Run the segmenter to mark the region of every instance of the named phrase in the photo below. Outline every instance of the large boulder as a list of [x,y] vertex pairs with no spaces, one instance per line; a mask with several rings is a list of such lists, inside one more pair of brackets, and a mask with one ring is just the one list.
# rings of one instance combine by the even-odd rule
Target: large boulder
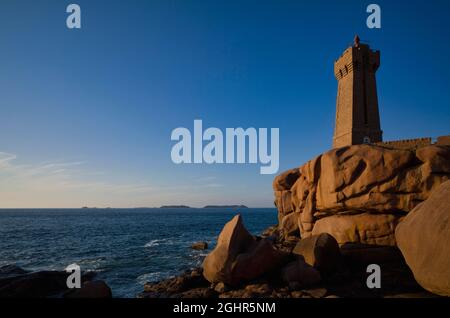
[[243,281],[250,280],[274,269],[282,263],[283,263],[286,255],[282,252],[275,249],[272,244],[268,239],[263,239],[257,240],[244,228],[241,215],[236,215],[233,219],[226,224],[219,236],[217,244],[214,250],[207,255],[203,263],[203,275],[209,282],[214,283],[222,282],[231,285],[236,285]]
[[341,245],[349,243],[358,243],[371,245],[392,246],[396,246],[395,235],[395,228],[401,218],[400,216],[389,214],[380,214],[362,213],[364,214],[342,215],[334,215],[319,219],[315,224],[311,235],[318,235],[322,233],[330,233],[337,241]]
[[275,196],[275,200],[274,202],[277,207],[279,212],[278,217],[279,223],[283,222],[282,221],[283,217],[293,212],[295,208],[292,204],[292,195],[290,191],[291,188],[300,176],[299,168],[295,168],[287,171],[276,177],[273,182],[273,187]]
[[450,181],[447,181],[435,190],[427,200],[419,205],[407,215],[403,221],[397,227],[395,232],[397,243],[408,265],[411,269],[418,283],[430,292],[446,296],[450,296],[450,188]]
[[218,238],[217,244],[213,251],[207,255],[203,263],[203,274],[206,279],[212,283],[221,282],[226,282],[230,279],[232,264],[238,255],[246,251],[249,247],[255,243],[255,239],[246,229],[243,224],[241,215],[236,215],[232,220],[225,224]]
[[162,298],[177,297],[188,296],[184,293],[190,290],[196,290],[195,294],[198,294],[198,291],[203,290],[210,287],[212,285],[203,277],[201,268],[195,268],[194,270],[190,270],[185,272],[179,276],[173,277],[157,282],[148,282],[144,284],[144,291],[136,296],[139,298]]
[[31,272],[14,265],[5,265],[0,268],[0,298],[55,298],[64,297],[87,298],[111,298],[111,290],[105,282],[101,281],[92,281],[95,275],[93,272],[82,273],[81,280],[83,284],[80,289],[69,289],[67,286],[67,279],[70,274],[64,271],[41,271]]
[[196,242],[191,245],[191,248],[195,250],[204,250],[208,248],[208,243],[203,241],[198,241],[200,242]]
[[28,273],[28,272],[21,268],[15,265],[11,264],[7,265],[5,265],[0,267],[0,280],[4,278],[15,277],[13,276],[22,275]]
[[298,283],[302,287],[311,286],[316,284],[321,281],[321,276],[319,271],[305,262],[302,258],[298,258],[297,260],[290,263],[285,266],[282,270],[282,276],[283,280],[287,283]]
[[98,280],[96,281],[90,281],[83,283],[80,289],[75,289],[71,290],[65,294],[64,293],[64,298],[112,298],[112,292],[109,286],[103,281]]
[[0,280],[0,298],[43,298],[57,295],[67,289],[66,282],[68,275],[65,271],[40,271],[38,272],[31,272],[19,273],[16,275],[10,275],[1,279]]
[[235,285],[241,282],[251,280],[275,269],[282,264],[283,264],[286,259],[286,254],[274,248],[269,240],[261,239],[246,252],[238,255],[232,266],[231,275],[227,282],[231,285]]
[[362,271],[360,270],[366,271],[368,265],[373,264],[380,265],[381,268],[385,269],[392,265],[398,266],[407,267],[403,257],[399,249],[395,246],[381,246],[361,244],[346,244],[340,247],[340,251],[342,256],[343,262],[352,269]]
[[335,238],[331,235],[327,233],[320,233],[322,234],[312,236],[299,241],[293,250],[293,254],[302,255],[306,263],[318,269],[321,273],[326,274],[333,272],[338,266],[341,259],[339,246]]
[[287,237],[300,234],[299,233],[299,229],[298,224],[299,213],[297,212],[293,212],[291,213],[286,215],[282,217],[279,228],[280,232],[280,233],[283,237]]
[[352,212],[378,214],[406,214],[421,202],[427,199],[435,188],[450,178],[450,146],[431,145],[409,150],[397,149],[374,145],[354,145],[331,150],[309,161],[299,168],[293,169],[283,173],[274,179],[273,186],[280,224],[286,216],[296,212],[298,216],[298,226],[302,237],[311,236],[317,220],[338,214]]

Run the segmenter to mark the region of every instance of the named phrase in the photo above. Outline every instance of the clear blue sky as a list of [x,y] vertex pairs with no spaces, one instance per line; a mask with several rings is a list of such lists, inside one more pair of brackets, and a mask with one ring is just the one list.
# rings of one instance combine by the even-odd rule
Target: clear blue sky
[[[280,172],[299,165],[331,147],[337,84],[333,76],[333,62],[351,42],[356,32],[375,49],[381,50],[381,66],[377,74],[381,121],[385,140],[449,134],[450,123],[450,1],[193,1],[189,0],[119,1],[37,1],[3,0],[0,4],[0,207],[158,206],[162,204],[244,204],[257,207],[273,205],[272,175],[259,175],[259,165],[174,165],[170,158],[170,132],[178,126],[192,128],[194,119],[202,119],[205,127],[280,127]],[[82,30],[66,29],[66,5],[77,2],[82,8]],[[377,2],[382,8],[382,29],[373,31],[366,27],[366,6]]]

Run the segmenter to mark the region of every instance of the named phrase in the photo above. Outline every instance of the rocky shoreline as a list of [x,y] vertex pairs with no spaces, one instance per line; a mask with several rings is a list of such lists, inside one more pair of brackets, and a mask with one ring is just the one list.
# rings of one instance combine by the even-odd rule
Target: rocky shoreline
[[[402,298],[450,296],[450,180],[450,145],[432,145],[408,149],[398,149],[376,145],[354,145],[331,150],[297,168],[289,170],[276,177],[273,184],[279,223],[268,229],[260,236],[252,236],[245,228],[241,216],[237,215],[223,227],[214,250],[206,256],[202,267],[163,281],[145,284],[144,291],[137,297],[144,298],[175,297],[188,298],[246,298],[250,297],[315,298],[329,297]],[[369,286],[370,264],[376,264],[380,272],[379,286]]]
[[[138,298],[390,298],[422,298],[450,296],[450,191],[450,146],[433,145],[410,149],[396,149],[373,145],[357,145],[330,150],[300,167],[285,172],[275,178],[273,185],[279,222],[256,237],[248,232],[240,214],[234,216],[222,229],[214,249],[204,259],[202,266],[165,280],[146,283]],[[68,290],[65,283],[68,274],[64,272],[28,272],[13,266],[0,267],[0,297],[110,298],[112,293],[106,283],[94,280],[91,274],[84,274],[82,288],[75,291]],[[207,242],[197,242],[191,248],[203,250],[208,248]],[[378,269],[379,277],[371,276]]]
[[112,298],[112,292],[108,285],[103,280],[95,280],[95,273],[91,272],[87,272],[81,275],[81,288],[77,289],[69,289],[66,282],[70,274],[64,271],[41,271],[31,272],[14,265],[7,265],[0,267],[0,298],[65,298],[69,299],[74,298]]
[[[308,277],[303,282],[286,280],[286,267],[278,267],[256,278],[240,282],[235,285],[229,285],[222,282],[211,283],[204,276],[204,270],[200,267],[185,272],[178,276],[157,282],[145,284],[143,292],[139,294],[137,298],[384,298],[434,298],[439,296],[431,293],[422,288],[416,281],[413,274],[404,261],[400,251],[395,247],[372,247],[356,245],[341,247],[332,272],[319,272],[319,279],[312,277],[311,271],[307,272]],[[301,273],[308,266],[300,254],[292,253],[301,240],[292,238],[285,240],[280,237],[277,228],[271,227],[260,237],[254,237],[258,241],[267,240],[273,242],[274,248],[287,253],[286,264],[291,267],[291,272],[296,273],[296,267],[292,268],[297,261],[304,266],[299,268]],[[383,268],[381,279],[384,284],[381,289],[367,289],[366,282],[368,275],[366,271],[367,265],[375,262]]]

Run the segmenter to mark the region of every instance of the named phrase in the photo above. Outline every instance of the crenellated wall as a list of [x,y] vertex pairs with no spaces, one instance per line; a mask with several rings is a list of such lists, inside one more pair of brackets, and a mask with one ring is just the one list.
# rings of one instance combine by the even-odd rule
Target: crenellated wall
[[389,141],[374,143],[377,145],[394,149],[413,149],[426,146],[433,145],[440,145],[438,146],[446,145],[446,146],[450,145],[450,135],[445,136],[439,136],[434,144],[431,137],[426,137],[411,139],[405,139],[401,140]]
[[431,145],[433,140],[429,137],[426,137],[422,138],[408,139],[392,141],[387,141],[375,143],[376,145],[390,147],[388,148],[401,149],[412,149],[424,146]]

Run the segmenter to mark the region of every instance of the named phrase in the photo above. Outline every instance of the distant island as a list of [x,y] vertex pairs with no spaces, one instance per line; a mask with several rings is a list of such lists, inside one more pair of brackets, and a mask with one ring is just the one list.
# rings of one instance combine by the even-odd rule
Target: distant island
[[164,208],[191,208],[191,207],[184,205],[162,205],[164,206],[159,207],[163,209]]
[[[248,207],[244,205],[207,205],[202,208],[204,209],[225,209],[223,208],[232,209],[248,209]],[[173,209],[192,208],[192,207],[185,205],[164,205],[159,208],[164,209],[169,209],[167,208]]]
[[237,209],[241,209],[243,208],[248,209],[248,207],[244,205],[208,205],[203,207],[204,208],[228,208]]
[[[207,205],[202,208],[205,209],[248,209],[248,207],[244,205]],[[163,205],[158,208],[162,209],[191,209],[192,207],[185,205]],[[158,207],[135,207],[131,209],[149,209],[156,208]],[[98,207],[95,207],[83,206],[82,209],[98,209]],[[107,208],[102,208],[105,209],[111,209],[111,207],[105,207]]]

